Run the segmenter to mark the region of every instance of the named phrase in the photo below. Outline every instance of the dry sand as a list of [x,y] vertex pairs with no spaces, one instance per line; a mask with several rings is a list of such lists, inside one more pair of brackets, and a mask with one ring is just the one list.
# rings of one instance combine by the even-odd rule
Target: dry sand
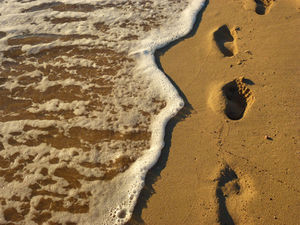
[[[186,107],[177,118],[190,111],[190,115],[173,128],[170,149],[164,149],[163,158],[160,162],[148,176],[148,184],[143,192],[136,211],[138,224],[158,225],[235,224],[278,224],[297,225],[300,220],[300,188],[299,113],[300,109],[299,78],[299,40],[300,32],[299,1],[291,0],[265,1],[266,9],[263,16],[263,8],[253,0],[210,0],[202,15],[201,21],[194,34],[171,47],[160,59],[163,70],[174,82],[186,98]],[[155,169],[160,176],[155,177]]]

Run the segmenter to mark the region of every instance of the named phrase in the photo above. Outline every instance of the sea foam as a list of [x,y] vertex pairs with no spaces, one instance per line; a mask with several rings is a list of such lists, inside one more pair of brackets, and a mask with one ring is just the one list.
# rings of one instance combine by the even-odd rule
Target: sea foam
[[0,90],[1,100],[0,115],[0,157],[2,170],[0,175],[2,191],[1,197],[0,223],[17,222],[21,224],[39,224],[43,223],[56,224],[70,222],[80,224],[123,224],[130,219],[139,194],[144,184],[146,173],[157,161],[164,144],[164,132],[166,123],[185,105],[177,91],[156,64],[154,55],[155,50],[185,35],[191,30],[198,12],[204,4],[204,0],[177,1],[173,0],[104,0],[100,1],[68,0],[61,1],[31,0],[0,1]]

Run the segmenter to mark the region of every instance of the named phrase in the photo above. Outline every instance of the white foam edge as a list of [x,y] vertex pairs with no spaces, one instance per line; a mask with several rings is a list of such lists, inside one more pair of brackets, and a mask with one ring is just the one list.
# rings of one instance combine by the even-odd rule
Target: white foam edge
[[[173,27],[180,27],[184,29],[177,29],[176,32],[171,32],[172,36],[170,36],[170,30],[163,32],[159,29],[150,33],[147,39],[144,39],[141,44],[137,45],[134,49],[137,50],[130,51],[130,55],[136,56],[137,60],[137,67],[139,71],[144,71],[163,91],[168,93],[167,98],[167,105],[155,118],[151,126],[152,136],[151,134],[150,149],[146,150],[142,156],[127,170],[127,180],[134,180],[136,181],[133,187],[126,189],[131,191],[128,195],[128,202],[124,201],[122,205],[125,206],[127,212],[126,217],[115,222],[118,224],[126,223],[131,217],[139,196],[144,184],[147,172],[156,164],[161,154],[161,151],[165,145],[164,140],[166,126],[169,120],[177,114],[179,110],[183,108],[184,104],[183,99],[179,96],[178,92],[165,75],[157,66],[154,55],[156,50],[165,46],[171,42],[188,34],[193,28],[197,15],[204,5],[206,0],[196,0],[191,2],[189,6],[182,12],[181,20],[174,22]],[[114,210],[117,215],[119,210],[125,210],[121,205]],[[153,35],[158,36],[158,37],[154,39],[159,41],[153,43]],[[164,36],[160,37],[161,32]],[[141,179],[137,179],[138,176]]]
[[[147,64],[153,63],[152,69],[153,73],[155,71],[152,75],[155,82],[160,89],[167,91],[168,95],[167,105],[155,118],[152,123],[150,128],[152,132],[150,143],[150,148],[143,152],[143,155],[134,163],[131,166],[126,173],[126,180],[131,181],[135,181],[134,185],[123,190],[131,190],[131,192],[128,192],[128,202],[123,202],[118,208],[114,210],[116,216],[122,210],[126,209],[127,213],[125,218],[121,219],[116,217],[122,223],[118,222],[115,224],[121,224],[127,222],[131,217],[135,206],[142,188],[143,188],[147,172],[155,165],[159,158],[162,150],[165,144],[164,142],[165,130],[167,124],[170,119],[175,116],[180,109],[184,106],[184,102],[173,85],[170,82],[165,75],[157,67],[155,63],[153,55],[144,55],[141,60],[149,62]],[[132,185],[132,182],[128,182],[128,185]],[[148,69],[146,67],[145,70],[149,70],[149,66]]]
[[[205,4],[206,0],[190,0],[190,2],[186,9],[183,10],[179,19],[181,20],[173,21],[158,28],[146,33],[146,38],[138,42],[132,49],[129,53],[129,55],[152,54],[157,50],[165,46],[173,41],[185,36],[191,31],[194,25],[197,15],[202,8]],[[175,27],[174,29],[170,28],[171,27]]]

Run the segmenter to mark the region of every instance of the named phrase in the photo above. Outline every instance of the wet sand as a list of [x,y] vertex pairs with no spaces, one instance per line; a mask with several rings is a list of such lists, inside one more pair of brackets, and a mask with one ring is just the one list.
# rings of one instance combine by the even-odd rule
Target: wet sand
[[[300,24],[299,11],[300,4],[295,0],[265,1],[265,5],[251,0],[220,0],[209,2],[201,15],[199,27],[195,27],[195,33],[173,45],[159,58],[163,70],[178,87],[178,89],[186,99],[186,107],[169,124],[167,132],[167,145],[158,164],[148,173],[147,184],[142,193],[136,210],[133,223],[155,225],[236,224],[298,224],[300,207],[300,184],[299,117],[300,103],[299,84],[299,28]],[[175,122],[184,117],[183,121]]]

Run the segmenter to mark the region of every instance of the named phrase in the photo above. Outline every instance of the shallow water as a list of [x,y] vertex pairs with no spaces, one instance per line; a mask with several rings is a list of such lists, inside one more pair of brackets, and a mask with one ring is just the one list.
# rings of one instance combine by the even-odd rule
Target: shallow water
[[122,224],[129,219],[148,169],[155,163],[163,146],[164,125],[184,105],[174,88],[155,64],[153,54],[155,49],[187,33],[191,28],[196,13],[200,8],[203,1],[151,0],[94,0],[87,3],[83,0],[46,1],[42,0],[10,0],[0,2],[0,97],[0,183],[2,190],[0,197],[0,222],[22,224]]

